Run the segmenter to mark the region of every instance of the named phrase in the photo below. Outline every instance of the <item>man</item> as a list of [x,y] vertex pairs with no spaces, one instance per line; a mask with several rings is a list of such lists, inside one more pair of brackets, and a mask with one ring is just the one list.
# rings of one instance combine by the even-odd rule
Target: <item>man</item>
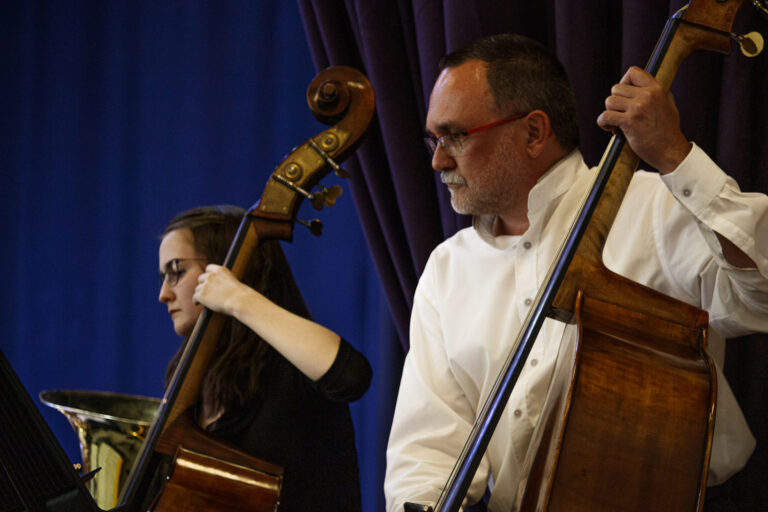
[[[520,36],[506,35],[482,39],[445,57],[431,95],[426,124],[433,153],[432,165],[450,191],[454,210],[473,215],[473,224],[439,245],[430,257],[415,293],[410,335],[411,349],[406,359],[388,447],[385,489],[388,511],[401,511],[404,502],[433,503],[438,497],[466,439],[476,415],[489,392],[590,182],[591,173],[579,153],[574,97],[565,74],[556,59],[540,44]],[[672,97],[645,72],[633,67],[613,89],[598,124],[609,131],[620,127],[634,151],[663,174],[639,172],[634,176],[605,247],[603,260],[611,270],[710,312],[709,352],[718,365],[718,408],[708,484],[720,484],[744,466],[756,443],[721,372],[725,338],[768,329],[768,198],[761,194],[744,194],[702,151],[683,136]],[[544,324],[468,492],[467,503],[475,503],[489,490],[489,510],[511,511],[531,436],[539,415],[565,324],[549,319]]]

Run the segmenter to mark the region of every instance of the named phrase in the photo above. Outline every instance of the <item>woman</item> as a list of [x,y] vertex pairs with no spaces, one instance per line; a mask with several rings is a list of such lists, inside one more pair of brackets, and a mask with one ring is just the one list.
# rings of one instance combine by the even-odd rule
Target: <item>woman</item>
[[[311,321],[307,310],[278,241],[262,242],[255,250],[241,282],[229,270],[216,264],[223,261],[245,211],[233,206],[195,208],[181,213],[167,225],[158,250],[161,285],[159,301],[167,305],[176,333],[187,340],[203,307],[231,316],[219,340],[204,381],[197,422],[210,434],[230,441],[245,452],[284,468],[283,488],[280,495],[280,511],[361,510],[354,433],[347,403],[361,397],[369,385],[372,372],[366,358],[335,333]],[[173,373],[182,347],[169,365],[167,380]]]

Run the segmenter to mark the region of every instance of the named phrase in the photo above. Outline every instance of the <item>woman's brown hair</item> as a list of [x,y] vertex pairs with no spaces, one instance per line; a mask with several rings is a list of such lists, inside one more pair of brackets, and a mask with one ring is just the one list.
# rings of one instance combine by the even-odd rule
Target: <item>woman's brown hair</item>
[[[260,378],[265,364],[273,354],[273,349],[253,331],[232,317],[228,317],[213,353],[215,354],[210,364],[203,382],[203,401],[211,411],[226,410],[243,405],[259,395]],[[246,212],[243,208],[229,205],[196,207],[180,213],[169,222],[160,238],[172,231],[185,228],[191,230],[195,251],[209,263],[222,264]],[[283,308],[305,318],[310,316],[279,242],[271,240],[259,244],[253,253],[241,281]],[[170,381],[184,348],[183,344],[169,364],[166,373],[166,385]]]

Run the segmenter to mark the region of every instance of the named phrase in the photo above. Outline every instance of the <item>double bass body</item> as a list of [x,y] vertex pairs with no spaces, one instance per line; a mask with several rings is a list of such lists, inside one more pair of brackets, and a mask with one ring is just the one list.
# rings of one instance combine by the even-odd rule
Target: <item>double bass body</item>
[[[521,484],[518,510],[621,511],[699,510],[703,502],[714,423],[716,385],[714,365],[705,352],[707,315],[704,311],[670,300],[668,312],[681,314],[677,319],[662,318],[589,297],[579,291],[576,306],[576,319],[561,347],[545,408],[529,449],[528,476]],[[641,292],[663,302],[667,297],[644,287]]]

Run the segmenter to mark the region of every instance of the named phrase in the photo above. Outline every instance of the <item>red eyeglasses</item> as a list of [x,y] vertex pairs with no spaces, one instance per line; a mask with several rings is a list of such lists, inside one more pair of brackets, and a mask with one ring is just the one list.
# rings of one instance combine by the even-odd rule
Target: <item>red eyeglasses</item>
[[528,115],[528,113],[519,114],[508,117],[480,126],[468,129],[461,132],[449,133],[440,136],[428,135],[424,137],[424,142],[432,155],[439,145],[451,158],[463,152],[464,148],[463,139],[469,135],[483,131],[513,121],[521,119]]

